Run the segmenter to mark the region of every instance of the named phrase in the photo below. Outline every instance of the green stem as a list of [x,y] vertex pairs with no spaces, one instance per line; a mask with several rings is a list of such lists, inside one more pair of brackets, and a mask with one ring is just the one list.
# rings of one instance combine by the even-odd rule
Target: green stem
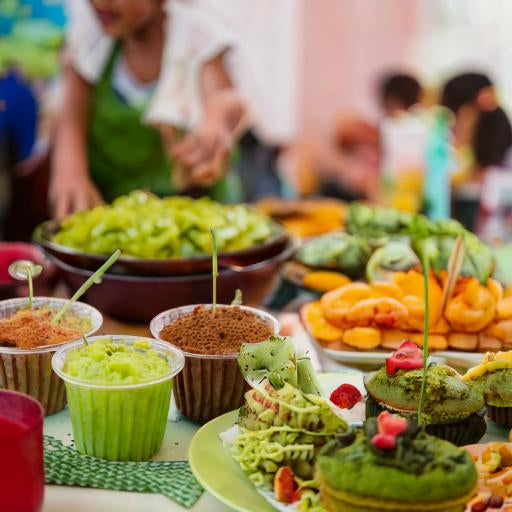
[[429,297],[428,293],[429,291],[428,286],[429,270],[429,261],[428,257],[424,257],[422,262],[424,282],[424,299],[425,303],[424,322],[423,345],[423,371],[421,388],[419,401],[418,416],[418,424],[423,425],[423,416],[424,398],[427,380],[428,360],[428,339],[429,335],[428,331],[429,327],[429,303],[428,299]]
[[51,322],[52,325],[56,325],[63,317],[71,305],[75,302],[92,286],[101,282],[101,277],[116,261],[122,252],[118,249],[112,254],[104,264],[93,273],[66,303],[54,317]]
[[218,259],[216,238],[214,229],[210,226],[210,231],[212,246],[212,312],[214,315],[216,311],[217,301],[217,288],[218,266]]
[[27,267],[27,271],[26,269],[28,282],[29,292],[29,308],[32,309],[33,301],[33,287],[32,268],[28,266]]

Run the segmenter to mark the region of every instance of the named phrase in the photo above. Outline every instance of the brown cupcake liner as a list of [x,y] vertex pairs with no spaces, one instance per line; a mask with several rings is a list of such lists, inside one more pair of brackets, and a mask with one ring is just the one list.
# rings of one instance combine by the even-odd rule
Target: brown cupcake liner
[[38,352],[26,354],[16,354],[0,353],[0,388],[17,391],[30,395],[41,403],[45,411],[45,415],[51,415],[64,409],[66,402],[66,395],[64,383],[52,370],[51,361],[54,351]]
[[501,407],[497,406],[487,405],[487,414],[490,419],[494,422],[503,427],[512,428],[512,407]]
[[245,391],[249,390],[249,386],[245,381],[241,372],[236,358],[212,358],[192,357],[185,354],[185,365],[182,372],[176,376],[174,390],[178,410],[187,418],[198,423],[205,423],[225,413],[241,407],[243,403]]
[[[443,424],[430,424],[426,426],[427,433],[434,436],[452,443],[458,446],[477,443],[486,433],[485,408],[480,411],[473,413],[466,418],[462,420],[455,422]],[[383,411],[388,409],[379,403],[372,397],[369,394],[366,399],[366,418],[376,417]],[[412,413],[409,417],[416,417]]]

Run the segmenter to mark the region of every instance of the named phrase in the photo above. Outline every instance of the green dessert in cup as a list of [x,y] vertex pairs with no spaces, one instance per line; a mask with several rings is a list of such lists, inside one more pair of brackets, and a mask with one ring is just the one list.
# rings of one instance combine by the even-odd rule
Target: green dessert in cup
[[52,363],[54,370],[65,382],[76,448],[82,453],[114,461],[138,461],[147,460],[159,450],[164,436],[174,378],[183,368],[184,358],[181,352],[172,345],[147,338],[128,336],[110,335],[94,337],[67,345],[58,351],[53,358]]

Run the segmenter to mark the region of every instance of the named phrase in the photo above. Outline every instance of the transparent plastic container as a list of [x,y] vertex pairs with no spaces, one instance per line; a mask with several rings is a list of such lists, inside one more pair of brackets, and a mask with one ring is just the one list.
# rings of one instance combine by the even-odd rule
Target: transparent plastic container
[[[58,412],[64,408],[66,403],[66,397],[64,384],[58,376],[52,371],[51,360],[53,355],[61,346],[75,340],[69,340],[60,344],[28,349],[24,349],[8,346],[0,346],[0,387],[28,394],[41,403],[47,415]],[[92,335],[101,327],[103,320],[101,313],[93,307],[80,302],[76,302],[70,307],[69,312],[90,320],[91,326],[86,336]],[[19,310],[28,306],[28,298],[18,298],[0,301],[0,318],[7,318]],[[33,308],[46,307],[57,310],[61,309],[67,301],[67,299],[44,297],[34,297],[33,302]]]
[[[177,376],[174,393],[178,410],[187,418],[198,423],[205,423],[225,413],[243,406],[244,393],[250,388],[243,377],[237,362],[238,353],[217,355],[205,355],[183,351],[185,358],[185,365],[183,371]],[[211,303],[201,305],[189,305],[165,311],[156,316],[150,323],[150,329],[153,336],[157,339],[161,339],[159,335],[162,329],[171,322],[201,306],[211,309]],[[235,306],[255,315],[272,329],[274,335],[279,334],[279,322],[270,314],[258,309],[245,306]],[[233,307],[225,305],[217,305],[218,309]]]
[[91,336],[88,341],[92,343],[99,339],[108,338],[113,343],[132,346],[137,340],[148,340],[151,344],[151,349],[156,351],[169,362],[170,371],[167,375],[146,382],[128,385],[102,384],[81,380],[70,376],[63,371],[67,355],[71,351],[82,345],[82,340],[66,345],[56,352],[52,360],[53,369],[65,382],[76,450],[82,453],[113,461],[146,461],[160,450],[166,427],[171,394],[174,379],[182,370],[184,363],[184,356],[179,349],[168,343],[148,338],[120,335]]

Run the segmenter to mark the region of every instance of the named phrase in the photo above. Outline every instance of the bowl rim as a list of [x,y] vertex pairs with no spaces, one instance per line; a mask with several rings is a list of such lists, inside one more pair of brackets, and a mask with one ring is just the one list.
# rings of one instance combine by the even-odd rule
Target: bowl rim
[[[13,355],[25,355],[46,353],[55,351],[62,346],[76,340],[72,339],[57,344],[41,346],[30,349],[26,349],[8,346],[0,346],[0,354]],[[86,315],[91,321],[91,328],[83,335],[87,337],[91,336],[97,332],[101,327],[103,323],[103,316],[97,308],[83,302],[77,301],[71,305],[71,310],[78,307],[83,310],[88,311]],[[64,298],[54,297],[37,296],[33,298],[33,305],[36,306],[50,302],[58,302],[64,304],[69,300]],[[13,298],[0,301],[0,308],[4,305],[28,305],[28,298],[22,297],[20,298]]]
[[120,335],[105,334],[101,335],[93,336],[88,339],[89,343],[93,343],[101,339],[109,339],[115,343],[122,343],[128,345],[132,345],[137,341],[143,340],[151,342],[151,349],[159,348],[163,352],[172,353],[177,362],[177,366],[166,375],[155,379],[133,384],[100,384],[73,377],[66,373],[62,369],[66,353],[71,350],[84,344],[82,340],[78,340],[67,343],[59,348],[52,357],[52,370],[67,384],[94,389],[109,390],[120,390],[137,389],[154,385],[170,380],[182,371],[185,363],[185,358],[183,352],[173,344],[152,338],[140,336]]
[[[189,274],[181,274],[162,276],[147,276],[123,274],[112,274],[107,272],[102,276],[102,280],[111,281],[119,281],[140,283],[147,282],[153,283],[170,282],[189,282],[202,281],[206,278],[211,279],[211,273]],[[235,270],[231,268],[219,268],[219,276],[226,275],[249,273],[263,269],[270,265],[288,260],[298,248],[298,238],[288,237],[288,242],[281,252],[269,258],[244,266],[239,269]],[[90,270],[80,268],[70,264],[61,260],[53,254],[48,254],[49,258],[59,270],[84,277],[90,277],[94,272]]]
[[[162,312],[155,316],[150,322],[150,331],[153,337],[165,343],[173,344],[159,337],[160,331],[157,325],[172,312],[182,315],[188,313],[201,306],[211,309],[212,304],[192,304],[169,309]],[[260,318],[268,321],[272,326],[274,336],[279,334],[280,326],[278,319],[271,314],[263,310],[243,305],[236,305],[218,304],[217,307],[223,309],[236,307],[253,314]],[[188,358],[198,359],[219,360],[223,359],[228,360],[232,360],[238,358],[240,352],[224,354],[203,354],[193,353],[185,351],[180,348],[183,354]]]

